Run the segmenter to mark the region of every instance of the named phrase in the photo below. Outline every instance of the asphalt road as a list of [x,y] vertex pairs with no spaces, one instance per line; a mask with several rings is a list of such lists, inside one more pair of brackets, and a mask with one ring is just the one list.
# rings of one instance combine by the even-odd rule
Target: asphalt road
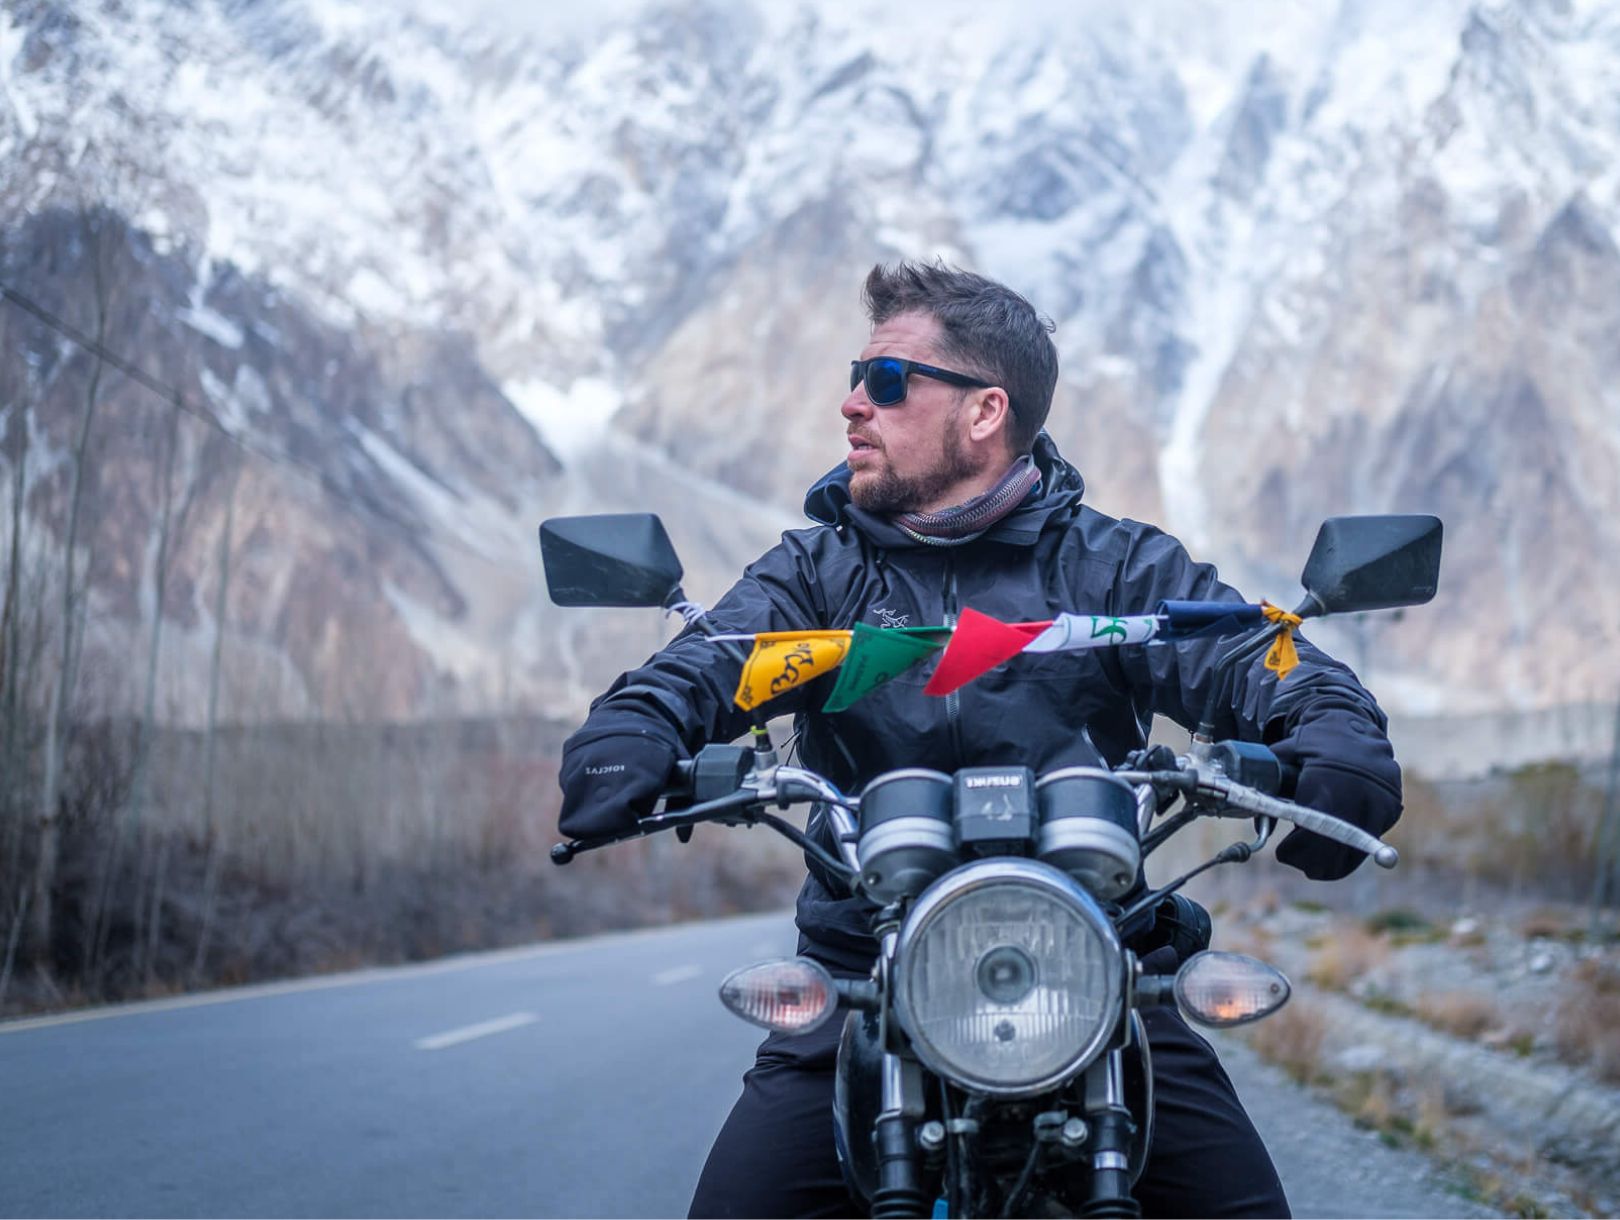
[[[788,917],[772,915],[615,936],[0,1025],[0,1216],[665,1216],[682,1214],[708,1147],[729,1109],[760,1033],[722,1010],[714,988],[730,968],[793,948]],[[1441,1184],[1423,1157],[1390,1150],[1235,1047],[1224,1051],[1246,1102],[1271,1144],[1299,1215],[1480,1215]]]

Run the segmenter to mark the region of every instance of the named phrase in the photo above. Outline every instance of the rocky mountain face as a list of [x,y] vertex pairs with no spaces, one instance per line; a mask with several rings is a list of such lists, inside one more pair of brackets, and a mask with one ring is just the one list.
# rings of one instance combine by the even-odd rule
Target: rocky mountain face
[[[1251,593],[1287,602],[1319,518],[1345,512],[1437,511],[1448,524],[1442,592],[1431,607],[1319,634],[1366,667],[1381,698],[1407,711],[1540,705],[1611,696],[1620,637],[1620,412],[1614,335],[1620,332],[1620,13],[1600,3],[1204,5],[945,7],[675,4],[620,8],[555,29],[471,10],[359,0],[8,0],[0,17],[0,221],[5,282],[94,333],[97,258],[115,271],[106,342],[185,395],[174,497],[187,504],[163,591],[166,714],[193,718],[214,629],[221,535],[234,494],[226,624],[241,716],[326,710],[393,716],[510,707],[568,711],[668,631],[645,612],[590,616],[545,605],[533,525],[552,512],[651,508],[664,512],[703,601],[795,519],[804,486],[840,459],[845,364],[864,339],[858,284],[873,261],[939,256],[1011,282],[1054,318],[1064,373],[1049,427],[1104,511],[1162,522]],[[126,378],[107,373],[98,407],[92,529],[82,536],[102,648],[130,654],[152,618],[167,408]],[[25,438],[26,534],[41,557],[64,538],[71,450],[94,362],[15,309],[3,321],[8,488]],[[241,454],[207,418],[261,451]]]

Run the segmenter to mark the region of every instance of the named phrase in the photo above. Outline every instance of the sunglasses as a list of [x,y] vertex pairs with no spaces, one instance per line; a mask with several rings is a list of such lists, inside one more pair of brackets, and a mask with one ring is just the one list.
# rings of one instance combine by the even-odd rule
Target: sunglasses
[[893,357],[882,356],[869,359],[851,361],[850,387],[852,391],[864,380],[868,399],[874,406],[885,407],[897,405],[906,398],[909,375],[916,374],[962,387],[989,388],[993,383],[922,363]]

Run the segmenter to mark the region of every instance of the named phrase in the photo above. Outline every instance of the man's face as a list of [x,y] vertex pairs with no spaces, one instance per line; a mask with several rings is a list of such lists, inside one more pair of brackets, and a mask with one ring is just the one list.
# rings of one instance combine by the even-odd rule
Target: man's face
[[[863,382],[848,394],[842,406],[851,448],[846,460],[851,472],[850,489],[855,505],[873,513],[929,512],[961,503],[975,493],[974,481],[982,472],[968,446],[963,389],[926,376],[911,375],[905,399],[895,406],[875,407],[869,402]],[[951,368],[939,351],[940,329],[936,319],[925,313],[899,314],[875,328],[860,357],[893,356]]]

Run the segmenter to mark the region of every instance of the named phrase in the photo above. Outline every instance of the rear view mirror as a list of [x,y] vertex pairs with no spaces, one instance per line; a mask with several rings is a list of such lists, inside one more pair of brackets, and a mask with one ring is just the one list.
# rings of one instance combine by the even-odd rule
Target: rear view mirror
[[612,514],[553,518],[542,523],[538,532],[550,599],[559,606],[583,607],[662,607],[678,589],[684,571],[659,517],[652,514]]
[[1298,612],[1305,615],[1364,611],[1423,604],[1431,600],[1437,589],[1442,541],[1442,522],[1436,517],[1424,514],[1332,517],[1322,524],[1301,579],[1309,597]]

